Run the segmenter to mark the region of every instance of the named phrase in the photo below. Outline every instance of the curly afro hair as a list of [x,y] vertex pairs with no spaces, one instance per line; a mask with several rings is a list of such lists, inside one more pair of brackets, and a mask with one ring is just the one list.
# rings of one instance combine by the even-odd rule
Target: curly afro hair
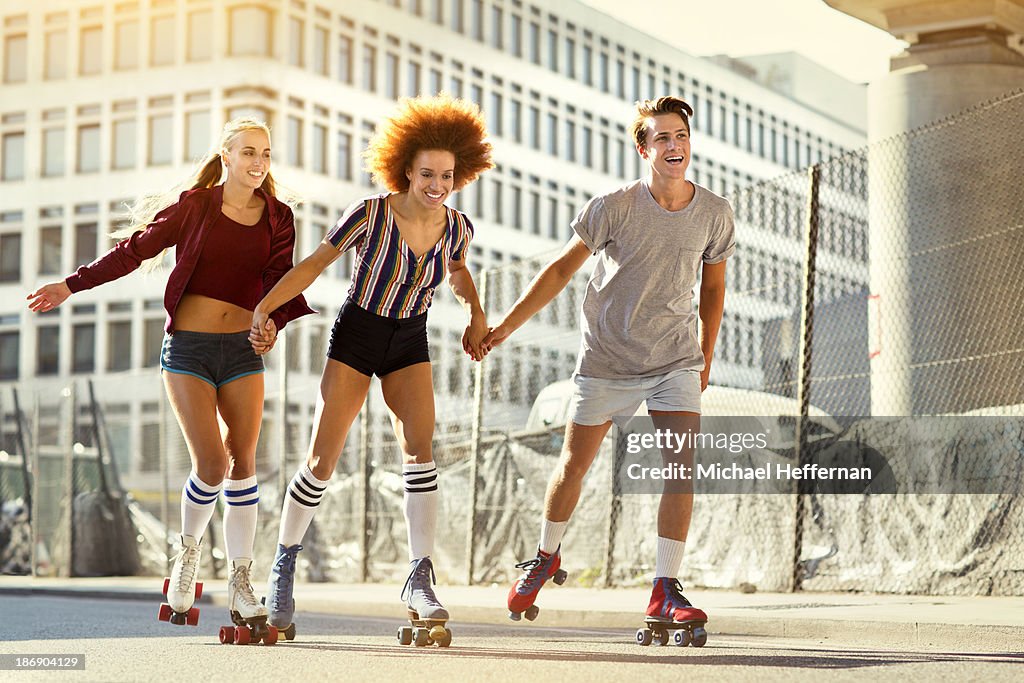
[[454,191],[458,191],[475,180],[484,171],[494,166],[491,156],[493,146],[485,140],[487,134],[484,119],[477,105],[467,100],[453,98],[445,93],[429,97],[403,98],[399,100],[398,111],[381,124],[363,155],[366,161],[366,169],[372,176],[373,181],[386,187],[393,192],[402,192],[408,189],[409,183],[406,172],[418,152],[426,150],[443,150],[451,152],[455,158]]

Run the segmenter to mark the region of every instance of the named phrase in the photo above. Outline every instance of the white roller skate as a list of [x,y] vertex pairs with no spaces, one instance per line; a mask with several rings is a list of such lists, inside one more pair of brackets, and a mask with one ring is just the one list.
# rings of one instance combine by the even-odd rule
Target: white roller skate
[[192,536],[182,535],[180,538],[181,550],[175,558],[170,577],[164,579],[163,592],[167,599],[166,603],[161,604],[158,617],[161,621],[167,621],[179,625],[198,625],[199,609],[193,606],[202,593],[202,583],[197,581],[197,577],[201,554],[201,546],[198,540]]
[[411,625],[399,628],[397,636],[402,645],[414,644],[419,647],[435,644],[441,647],[448,647],[452,639],[452,631],[445,626],[450,616],[448,611],[441,605],[433,591],[432,584],[437,583],[430,557],[424,557],[413,561],[413,567],[403,589],[401,598],[407,601],[407,614]]
[[234,626],[225,626],[220,629],[220,641],[224,644],[242,644],[257,643],[262,640],[265,645],[274,645],[277,641],[277,629],[267,624],[267,609],[254,595],[250,577],[251,560],[247,558],[238,558],[233,560],[228,589],[229,612]]

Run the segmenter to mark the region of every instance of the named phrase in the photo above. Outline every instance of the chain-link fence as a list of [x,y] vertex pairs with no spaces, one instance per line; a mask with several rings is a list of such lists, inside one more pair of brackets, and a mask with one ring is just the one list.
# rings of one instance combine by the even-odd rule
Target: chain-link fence
[[[768,590],[868,590],[944,594],[1024,594],[1024,523],[1019,494],[1023,469],[1024,317],[1021,313],[1024,195],[1016,190],[1017,150],[1024,149],[1024,93],[1018,92],[934,124],[781,178],[735,191],[729,198],[736,213],[737,252],[728,264],[726,306],[709,388],[703,399],[704,415],[769,416],[791,444],[772,456],[801,465],[814,457],[812,445],[851,442],[877,449],[900,481],[896,493],[862,489],[860,495],[837,495],[800,483],[785,494],[736,492],[697,496],[681,578],[690,585]],[[513,564],[534,554],[547,482],[559,455],[579,339],[578,318],[587,276],[581,272],[553,302],[478,365],[460,350],[462,310],[440,289],[431,314],[430,338],[436,399],[435,458],[442,476],[435,564],[442,582],[508,582],[517,572]],[[357,421],[299,556],[304,581],[402,580],[408,569],[400,455],[376,381]],[[650,580],[655,560],[657,496],[624,494],[614,483],[624,460],[621,433],[613,429],[595,461],[563,542],[563,565],[580,585],[626,585]],[[328,312],[291,323],[268,362],[264,427],[256,460],[262,496],[255,571],[264,571],[275,547],[282,491],[306,453],[319,377],[305,370],[323,361],[332,318]],[[143,543],[142,568],[158,574],[168,531],[178,529],[178,494],[190,467],[183,437],[163,401],[121,414],[109,394],[114,386],[96,388],[112,424],[143,419],[143,451],[157,496],[138,491],[133,517]],[[511,306],[551,255],[477,272],[477,281],[492,322]],[[925,455],[932,475],[973,480],[972,494],[939,494],[914,484],[907,468]],[[34,490],[55,502],[66,485],[57,475]],[[0,469],[0,493],[8,500],[18,481],[10,466]],[[955,430],[932,428],[934,421],[952,415],[965,416]],[[217,551],[205,571],[216,573],[224,556]],[[46,538],[48,521],[39,515],[35,535]],[[216,543],[220,522],[215,518],[209,533]],[[1001,422],[970,417],[1003,414]]]

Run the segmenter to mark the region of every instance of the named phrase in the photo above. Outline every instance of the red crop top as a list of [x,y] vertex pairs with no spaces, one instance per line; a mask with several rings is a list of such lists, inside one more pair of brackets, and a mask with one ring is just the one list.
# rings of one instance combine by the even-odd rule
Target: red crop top
[[263,296],[263,273],[270,255],[271,239],[268,212],[265,208],[260,220],[252,226],[240,224],[222,213],[217,217],[204,244],[194,271],[188,282],[185,293],[205,296],[230,303],[250,311],[254,309]]

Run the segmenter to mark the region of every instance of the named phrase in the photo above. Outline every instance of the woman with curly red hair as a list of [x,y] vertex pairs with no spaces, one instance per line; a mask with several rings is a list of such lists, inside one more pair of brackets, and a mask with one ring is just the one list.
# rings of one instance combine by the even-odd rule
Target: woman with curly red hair
[[437,516],[437,471],[433,461],[434,400],[426,321],[433,294],[447,272],[449,285],[470,318],[462,339],[464,351],[478,361],[485,355],[481,343],[489,330],[466,259],[474,227],[467,216],[444,205],[450,194],[466,186],[493,165],[484,123],[477,105],[445,95],[401,100],[398,113],[384,122],[365,153],[368,171],[390,191],[353,202],[314,253],[290,270],[255,308],[250,340],[262,342],[269,312],[306,289],[324,269],[349,247],[357,250],[352,283],[333,327],[318,398],[307,460],[294,475],[284,499],[277,554],[269,578],[268,603],[271,623],[293,633],[293,580],[297,553],[342,451],[349,430],[368,393],[371,377],[377,374],[403,456],[404,504],[412,569],[403,592],[412,618],[442,624],[449,617],[432,590],[433,569],[431,560]]

